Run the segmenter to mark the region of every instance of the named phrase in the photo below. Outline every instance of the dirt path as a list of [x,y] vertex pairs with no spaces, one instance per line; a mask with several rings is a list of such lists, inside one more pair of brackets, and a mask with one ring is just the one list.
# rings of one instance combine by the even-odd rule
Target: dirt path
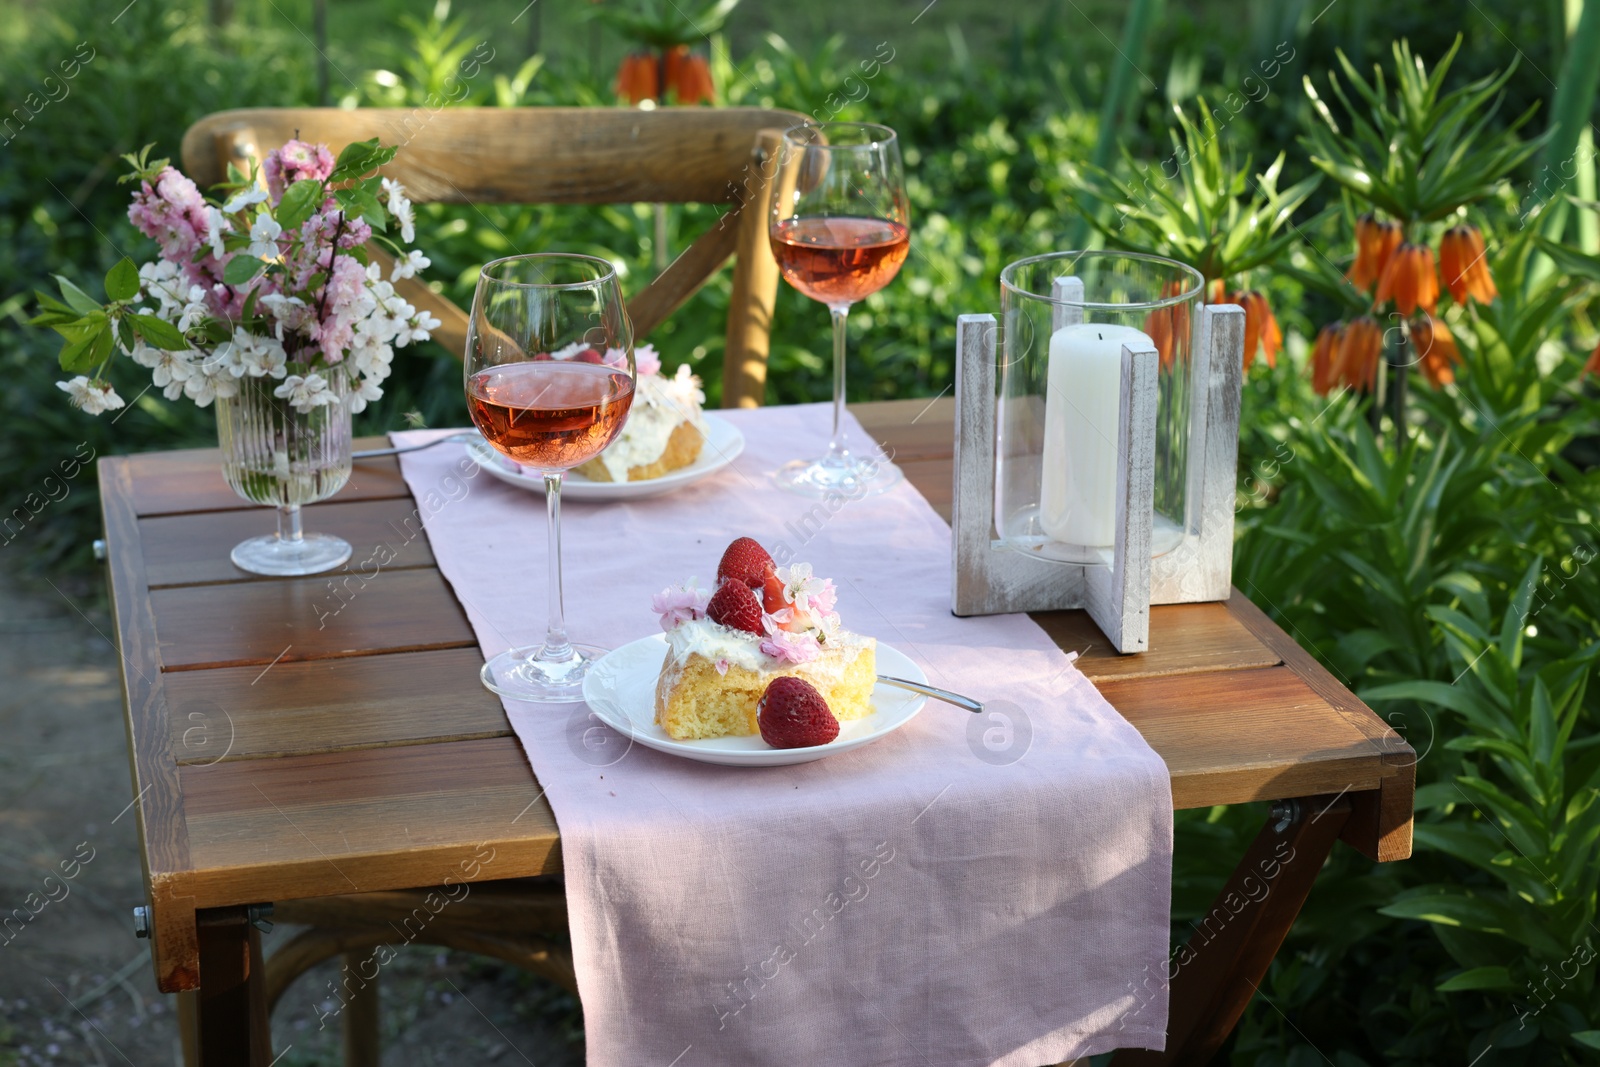
[[[89,584],[22,589],[11,574],[16,562],[0,558],[0,1066],[79,1064],[161,1067],[180,1063],[172,999],[156,991],[145,943],[132,936],[131,909],[143,901],[122,717],[117,653],[107,639],[112,629]],[[581,1020],[572,1001],[553,987],[490,961],[411,946],[383,974],[384,1063],[397,1066],[471,1063],[536,1064],[551,1067],[582,1064]],[[278,1067],[339,1064],[337,1023],[318,1028],[321,995],[337,975],[332,965],[307,973],[290,989],[273,1020]],[[292,929],[281,925],[264,942],[269,955]]]

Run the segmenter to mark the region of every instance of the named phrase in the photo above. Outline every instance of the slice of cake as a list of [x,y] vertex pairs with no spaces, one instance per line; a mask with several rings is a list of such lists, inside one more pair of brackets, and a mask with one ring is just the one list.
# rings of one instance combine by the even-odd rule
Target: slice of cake
[[778,677],[796,677],[812,685],[839,723],[863,718],[872,712],[871,695],[876,682],[875,639],[844,630],[834,609],[837,595],[831,580],[814,577],[807,563],[779,569],[760,545],[748,537],[731,543],[719,566],[715,590],[700,589],[691,582],[663,591],[653,600],[669,644],[656,689],[656,721],[669,736],[681,740],[761,734],[758,709],[770,684]]
[[[596,457],[573,469],[596,483],[650,480],[693,463],[699,456],[708,432],[703,415],[705,396],[699,379],[684,365],[671,377],[662,376],[660,359],[650,344],[635,349],[636,377],[635,396],[628,420],[615,440]],[[571,347],[552,354],[552,358],[592,358],[585,353],[597,353],[591,347],[575,353]],[[607,362],[622,358],[620,351],[604,356]]]

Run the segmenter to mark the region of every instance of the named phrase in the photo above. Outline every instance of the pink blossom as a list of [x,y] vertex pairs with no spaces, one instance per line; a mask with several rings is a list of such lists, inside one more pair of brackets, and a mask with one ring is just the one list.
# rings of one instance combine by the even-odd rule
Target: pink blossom
[[761,652],[782,662],[801,664],[812,661],[821,655],[821,647],[815,636],[809,632],[794,633],[780,629],[770,616],[763,619],[768,634],[761,642],[759,647]]
[[160,243],[164,256],[174,261],[186,261],[203,242],[207,227],[205,201],[192,180],[168,165],[160,172],[154,185],[144,181],[134,197],[128,212],[129,218],[142,233]]
[[697,620],[703,617],[712,592],[691,583],[666,588],[652,598],[652,609],[659,615],[662,631],[669,631],[684,622]]
[[292,138],[280,148],[269,153],[263,164],[263,172],[273,204],[280,200],[286,186],[300,180],[324,180],[330,176],[336,162],[326,145],[314,145]]

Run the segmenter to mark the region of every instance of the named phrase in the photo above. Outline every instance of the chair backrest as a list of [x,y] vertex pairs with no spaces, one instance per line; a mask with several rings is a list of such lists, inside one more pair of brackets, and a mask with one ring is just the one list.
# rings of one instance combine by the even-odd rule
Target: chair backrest
[[[346,144],[375,137],[401,149],[382,173],[401,182],[413,201],[448,203],[710,203],[731,205],[726,214],[628,302],[637,337],[644,337],[682,304],[732,256],[735,263],[723,376],[723,406],[758,406],[763,397],[778,272],[769,244],[765,206],[783,129],[806,120],[796,112],[754,108],[662,108],[651,111],[614,108],[500,108],[390,109],[265,108],[224,111],[204,117],[188,130],[181,145],[184,171],[204,189],[224,179],[228,162],[244,165],[292,137],[327,144],[337,154]],[[467,314],[414,278],[396,286],[410,302],[442,320],[434,338],[459,355],[465,348]]]

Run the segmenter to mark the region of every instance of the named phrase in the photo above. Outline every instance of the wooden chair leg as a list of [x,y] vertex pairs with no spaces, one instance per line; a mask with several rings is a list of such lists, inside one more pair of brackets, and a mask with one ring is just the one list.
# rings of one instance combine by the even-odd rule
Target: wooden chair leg
[[176,995],[176,1012],[181,1044],[183,1067],[199,1067],[199,1031],[198,994],[194,992],[181,992]]
[[196,1009],[200,1067],[267,1067],[271,1060],[269,1023],[265,995],[265,975],[258,933],[249,921],[244,907],[210,909],[197,913],[200,966],[200,981]]
[[1297,916],[1350,813],[1351,802],[1342,796],[1306,798],[1277,805],[1203,920],[1170,965],[1170,1005],[1166,1051],[1120,1049],[1111,1060],[1114,1067],[1206,1067],[1238,1021]]
[[[345,1003],[342,1022],[343,1062],[345,1067],[380,1067],[380,974],[363,983],[354,983],[355,991]],[[369,954],[357,951],[344,953],[344,968],[347,973],[359,973],[357,969]]]

